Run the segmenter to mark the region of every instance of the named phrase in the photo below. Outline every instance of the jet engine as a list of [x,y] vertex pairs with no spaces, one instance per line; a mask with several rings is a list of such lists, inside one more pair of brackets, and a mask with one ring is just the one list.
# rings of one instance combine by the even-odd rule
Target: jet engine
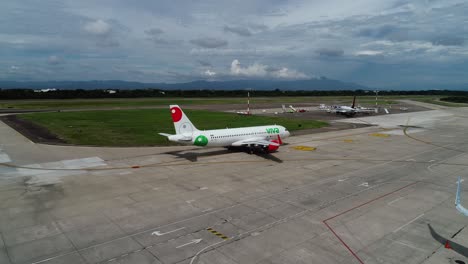
[[275,152],[277,149],[278,151],[279,146],[283,144],[283,143],[279,135],[278,134],[278,138],[274,140],[272,140],[270,141],[276,144],[271,144],[267,146],[266,150],[268,153]]

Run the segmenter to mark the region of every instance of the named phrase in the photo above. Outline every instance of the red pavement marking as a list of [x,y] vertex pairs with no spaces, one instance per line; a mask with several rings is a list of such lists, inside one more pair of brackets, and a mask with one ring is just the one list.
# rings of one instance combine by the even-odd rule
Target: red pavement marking
[[447,240],[444,246],[446,249],[452,249],[451,244],[450,246],[450,242],[451,241]]
[[325,225],[343,245],[359,262],[359,263],[364,264],[363,260],[359,258],[359,257],[348,245],[333,229],[327,222],[328,221],[345,214],[351,211],[369,204],[373,202],[378,200],[395,193],[418,183],[419,182],[415,182],[410,184],[409,184],[402,187],[393,191],[380,196],[370,200],[364,203],[347,210],[322,221]]

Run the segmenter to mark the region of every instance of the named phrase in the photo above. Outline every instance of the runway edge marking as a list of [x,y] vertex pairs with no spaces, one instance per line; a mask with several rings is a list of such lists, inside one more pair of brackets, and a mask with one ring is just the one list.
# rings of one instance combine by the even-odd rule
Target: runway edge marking
[[351,208],[333,216],[326,219],[322,221],[324,224],[332,233],[343,245],[358,261],[359,263],[364,264],[365,264],[363,261],[350,247],[333,229],[327,222],[338,217],[347,213],[354,210],[367,205],[378,200],[393,194],[409,187],[414,185],[418,183],[419,182],[413,182],[388,193],[385,194],[377,197],[359,205]]

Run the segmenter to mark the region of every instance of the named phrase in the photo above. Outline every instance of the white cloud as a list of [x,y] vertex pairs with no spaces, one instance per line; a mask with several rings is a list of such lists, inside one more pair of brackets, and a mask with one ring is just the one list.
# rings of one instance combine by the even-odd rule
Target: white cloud
[[386,46],[392,46],[396,44],[396,42],[394,42],[387,40],[377,40],[379,41],[374,41],[366,43],[361,44],[360,46],[364,47],[377,45]]
[[243,27],[231,26],[224,26],[223,30],[226,32],[228,32],[236,34],[240,36],[246,37],[251,36],[252,36],[252,32],[247,28]]
[[47,62],[49,63],[47,64],[56,65],[61,64],[63,62],[62,58],[59,58],[61,57],[55,55],[51,55],[50,57],[49,55]]
[[84,29],[85,31],[94,35],[108,35],[111,31],[111,25],[108,23],[100,19],[86,24],[85,23]]
[[209,77],[212,77],[216,75],[216,72],[212,71],[208,69],[208,70],[205,71],[204,74],[205,75]]
[[358,51],[354,53],[357,56],[375,56],[383,54],[383,52],[382,51],[370,50],[361,50],[363,51]]
[[13,65],[11,66],[10,66],[8,71],[11,73],[14,73],[19,71],[20,67]]
[[278,78],[289,79],[306,79],[310,77],[301,72],[299,72],[295,70],[291,70],[285,67],[284,67],[279,70],[275,71],[271,74],[274,74],[272,75]]
[[233,75],[237,76],[258,77],[264,77],[268,74],[266,70],[267,66],[265,65],[255,63],[255,64],[245,67],[245,68],[241,66],[240,62],[236,59],[231,63],[231,68],[230,73]]
[[242,67],[239,60],[235,59],[231,64],[230,75],[242,77],[253,78],[251,77],[260,78],[267,78],[267,77],[271,78],[286,79],[306,79],[310,77],[305,74],[295,70],[291,70],[285,67],[277,68],[266,65],[255,63],[246,67]]
[[[0,23],[0,48],[6,56],[0,62],[4,75],[17,70],[12,78],[22,79],[21,74],[30,79],[118,79],[154,82],[178,82],[182,80],[195,80],[202,77],[222,80],[237,78],[302,78],[306,76],[305,72],[366,85],[377,86],[395,79],[419,81],[428,75],[455,82],[467,82],[468,28],[461,26],[466,22],[467,0],[394,0],[384,1],[358,0],[350,2],[341,0],[319,1],[296,0],[290,1],[272,1],[268,0],[248,1],[155,1],[143,0],[130,3],[126,1],[113,1],[110,9],[108,1],[83,0],[77,1],[42,0],[40,5],[31,8],[31,0],[20,1],[0,1],[0,12],[4,23]],[[49,55],[56,55],[68,64],[59,75],[56,67],[41,67],[48,63],[53,65],[58,61]],[[114,64],[129,69],[125,72],[109,71]],[[232,74],[230,64],[235,59],[246,64],[235,64]],[[82,64],[93,65],[94,69],[77,66]],[[51,70],[47,76],[38,70]],[[19,65],[21,69],[10,69],[11,65]]]
[[224,47],[228,45],[228,42],[225,40],[216,38],[208,37],[201,37],[194,39],[190,40],[190,44],[191,43],[200,47],[204,48],[208,48],[212,49],[213,48],[217,48]]

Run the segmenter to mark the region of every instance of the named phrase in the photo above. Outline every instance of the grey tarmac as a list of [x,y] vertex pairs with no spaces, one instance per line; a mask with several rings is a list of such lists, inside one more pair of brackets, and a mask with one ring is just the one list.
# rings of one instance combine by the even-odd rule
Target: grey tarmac
[[[440,243],[431,234],[428,224],[442,237],[468,247],[468,232],[465,228],[468,219],[457,212],[454,205],[457,175],[467,179],[468,153],[468,108],[445,109],[347,119],[341,122],[361,122],[375,124],[369,127],[291,137],[271,158],[247,153],[187,147],[103,148],[34,144],[4,124],[0,122],[0,263],[173,263],[234,264],[259,263],[448,263],[467,262],[466,257]],[[179,153],[200,154],[196,161],[186,159]],[[462,185],[462,198],[468,197],[467,188]]]

